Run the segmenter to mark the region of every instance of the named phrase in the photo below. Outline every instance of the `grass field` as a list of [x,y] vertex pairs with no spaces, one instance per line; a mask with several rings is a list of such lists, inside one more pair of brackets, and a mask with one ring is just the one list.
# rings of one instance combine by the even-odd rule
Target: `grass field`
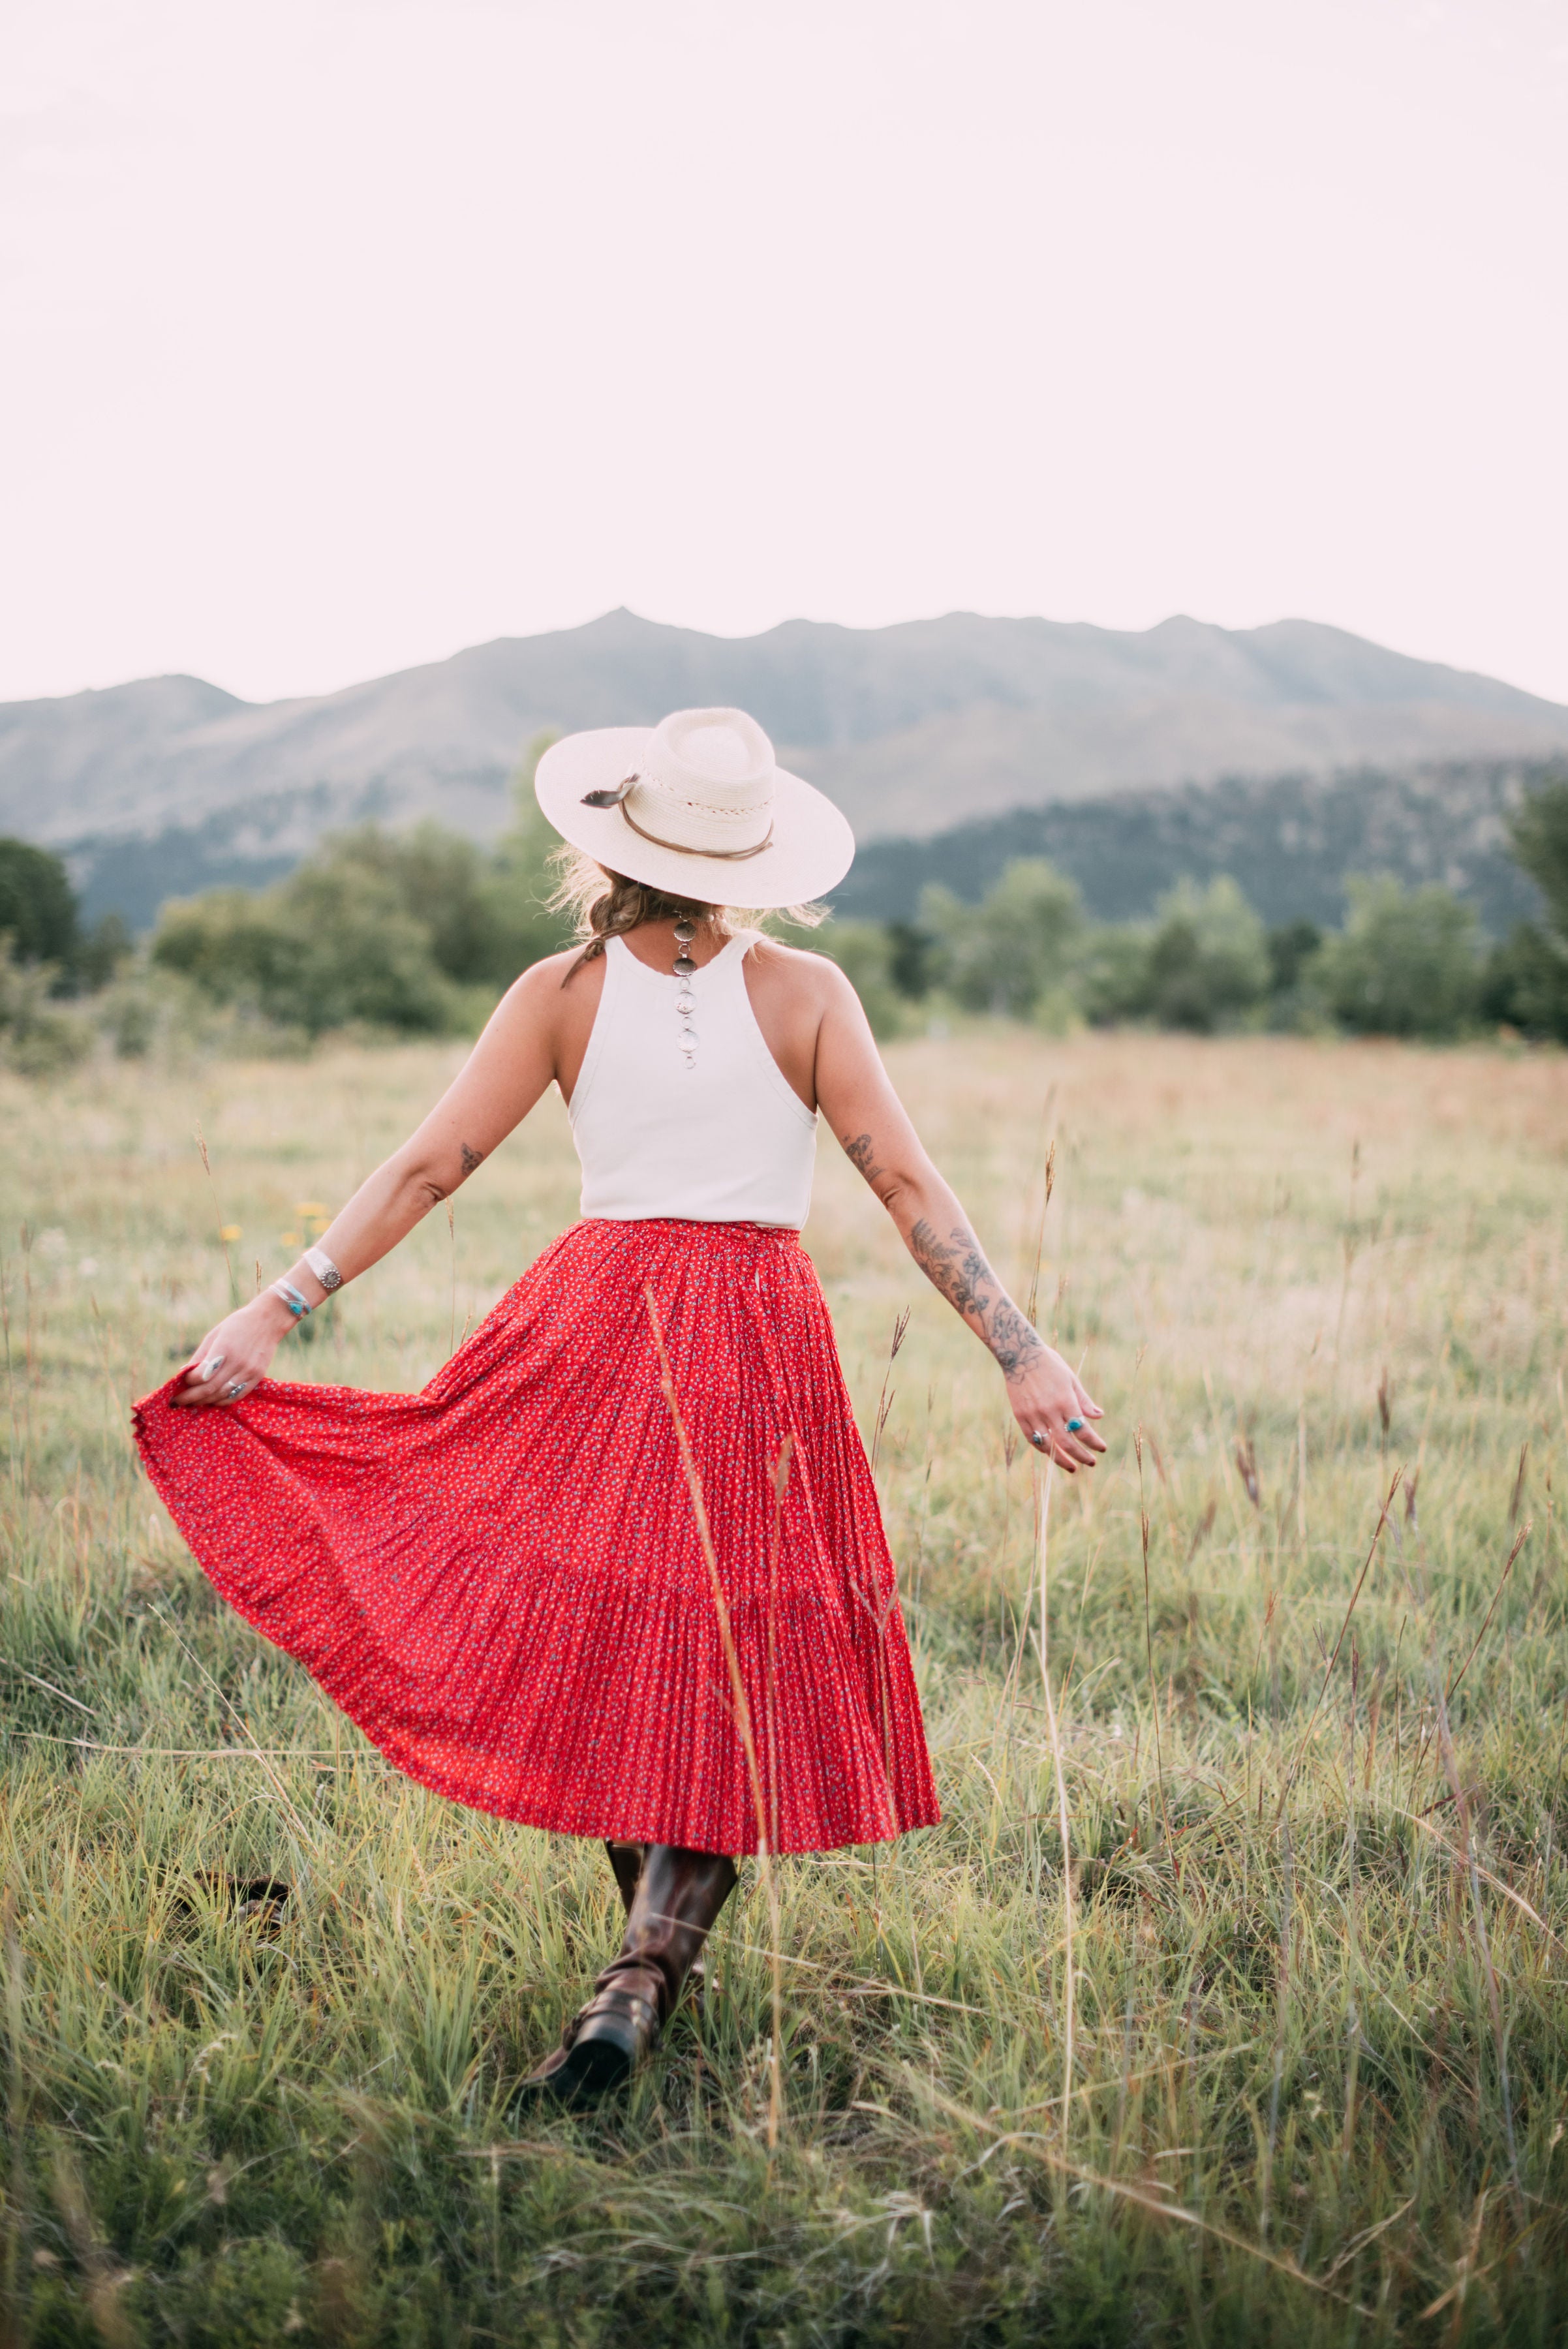
[[[1568,1061],[1271,1040],[1050,1040],[984,1028],[891,1048],[893,1072],[1001,1266],[1030,1292],[1051,1138],[1039,1311],[1107,1409],[1111,1453],[1092,1483],[1055,1481],[1039,1547],[1040,1474],[1012,1443],[1000,1379],[908,1260],[871,1197],[826,1143],[809,1232],[867,1440],[888,1386],[877,1459],[946,1817],[909,1845],[778,1868],[783,2031],[774,2078],[769,1909],[752,1866],[715,1938],[711,1990],[625,2102],[588,2120],[517,2123],[513,2095],[613,1942],[603,1855],[448,1807],[397,1778],[289,1665],[220,1607],[153,1499],[129,1448],[128,1400],[165,1376],[228,1298],[282,1269],[305,1203],[335,1206],[429,1102],[456,1058],[440,1046],[162,1072],[124,1066],[0,1093],[10,1423],[0,1642],[5,1739],[2,2340],[11,2343],[738,2344],[1558,2342],[1568,2336],[1568,1684],[1563,1541]],[[414,1388],[575,1209],[575,1163],[553,1102],[400,1251],[284,1350],[280,1372]],[[265,1877],[287,1895],[238,1910],[224,1884]]]

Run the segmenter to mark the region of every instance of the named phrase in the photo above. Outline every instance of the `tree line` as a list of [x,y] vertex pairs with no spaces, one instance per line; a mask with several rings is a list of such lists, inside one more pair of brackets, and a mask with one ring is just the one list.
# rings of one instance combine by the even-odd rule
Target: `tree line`
[[[848,972],[882,1037],[959,1013],[991,1014],[1058,1030],[1134,1022],[1204,1033],[1259,1028],[1447,1040],[1506,1026],[1528,1037],[1568,1040],[1568,783],[1552,783],[1530,795],[1511,817],[1511,852],[1539,889],[1543,915],[1489,944],[1469,907],[1443,885],[1407,889],[1387,875],[1352,879],[1338,930],[1301,920],[1268,928],[1231,878],[1178,883],[1144,922],[1098,923],[1086,916],[1077,887],[1043,857],[1016,858],[978,905],[928,886],[914,922],[827,922],[818,930],[786,934],[831,956]],[[148,1050],[163,1030],[208,1028],[214,1042],[272,1050],[348,1027],[403,1034],[472,1033],[517,972],[566,943],[566,924],[548,906],[556,838],[535,803],[531,779],[545,737],[524,762],[513,824],[488,851],[432,823],[396,835],[369,825],[328,838],[288,877],[263,890],[220,889],[165,905],[151,940],[137,947],[112,916],[85,933],[61,861],[27,843],[0,840],[0,1055],[21,1070],[48,1071],[81,1057],[102,1033],[126,1056]]]
[[1443,885],[1407,888],[1389,874],[1350,877],[1345,918],[1337,930],[1303,919],[1268,928],[1231,877],[1177,884],[1146,921],[1107,925],[1087,919],[1077,887],[1043,858],[1014,859],[979,905],[966,904],[940,885],[926,888],[915,924],[841,925],[823,941],[846,964],[882,1032],[896,1033],[916,1006],[947,999],[962,1009],[1033,1020],[1053,1028],[1139,1023],[1206,1034],[1260,1028],[1444,1040],[1505,1027],[1534,1039],[1568,1040],[1568,786],[1557,786],[1525,805],[1514,827],[1515,854],[1541,888],[1545,918],[1516,924],[1504,940],[1487,943],[1472,909]]

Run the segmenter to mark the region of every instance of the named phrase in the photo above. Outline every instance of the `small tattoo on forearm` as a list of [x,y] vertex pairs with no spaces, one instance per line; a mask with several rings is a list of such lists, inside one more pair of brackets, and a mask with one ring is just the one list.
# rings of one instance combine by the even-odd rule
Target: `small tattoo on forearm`
[[867,1181],[870,1182],[884,1170],[874,1163],[874,1151],[872,1138],[868,1133],[864,1133],[857,1137],[842,1136],[842,1144],[847,1156]]
[[463,1179],[467,1179],[483,1161],[483,1154],[474,1151],[465,1143],[460,1143],[460,1153]]
[[928,1278],[961,1315],[976,1319],[999,1366],[1010,1381],[1026,1374],[1044,1351],[1044,1343],[1031,1323],[1004,1291],[971,1231],[963,1225],[953,1228],[947,1242],[940,1240],[929,1222],[922,1219],[914,1226],[909,1237],[909,1247]]

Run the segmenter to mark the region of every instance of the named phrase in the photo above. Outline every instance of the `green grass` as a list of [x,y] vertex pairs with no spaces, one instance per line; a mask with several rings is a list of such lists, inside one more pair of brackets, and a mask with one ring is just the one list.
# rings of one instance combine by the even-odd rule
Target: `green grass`
[[[309,1063],[110,1070],[1,1092],[9,1420],[0,1640],[5,1736],[1,2340],[21,2344],[472,2343],[1554,2342],[1568,2336],[1568,1750],[1562,1538],[1568,1088],[1561,1058],[1121,1037],[1064,1043],[983,1027],[888,1056],[924,1132],[1022,1295],[1031,1288],[1048,1136],[1058,1170],[1039,1277],[1040,1309],[1109,1412],[1110,1454],[1094,1481],[1054,1485],[1040,1608],[1033,1463],[1012,1443],[1001,1383],[827,1143],[809,1233],[867,1434],[888,1384],[878,1463],[946,1818],[907,1846],[780,1866],[783,2114],[769,2144],[770,1922],[753,1868],[716,1935],[711,1990],[625,2101],[587,2120],[517,2120],[514,2093],[613,1943],[612,1888],[603,1855],[449,1807],[398,1779],[290,1666],[219,1606],[140,1476],[127,1438],[127,1401],[167,1374],[229,1296],[281,1269],[301,1202],[335,1204],[413,1121],[455,1061],[448,1047],[325,1052]],[[288,1344],[280,1371],[416,1387],[575,1208],[575,1166],[552,1102],[392,1259]],[[285,1879],[281,1912],[236,1915],[223,1880]],[[1060,1797],[1039,1648],[1042,1621],[1063,1764]]]

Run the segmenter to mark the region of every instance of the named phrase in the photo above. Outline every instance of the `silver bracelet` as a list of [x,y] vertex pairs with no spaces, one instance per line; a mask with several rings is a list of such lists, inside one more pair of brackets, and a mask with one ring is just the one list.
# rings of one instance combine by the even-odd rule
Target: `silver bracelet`
[[303,1294],[282,1278],[271,1284],[271,1293],[275,1295],[286,1304],[296,1324],[309,1314],[312,1309]]
[[321,1247],[313,1246],[304,1251],[303,1260],[326,1291],[331,1293],[342,1285],[343,1277],[336,1265]]

